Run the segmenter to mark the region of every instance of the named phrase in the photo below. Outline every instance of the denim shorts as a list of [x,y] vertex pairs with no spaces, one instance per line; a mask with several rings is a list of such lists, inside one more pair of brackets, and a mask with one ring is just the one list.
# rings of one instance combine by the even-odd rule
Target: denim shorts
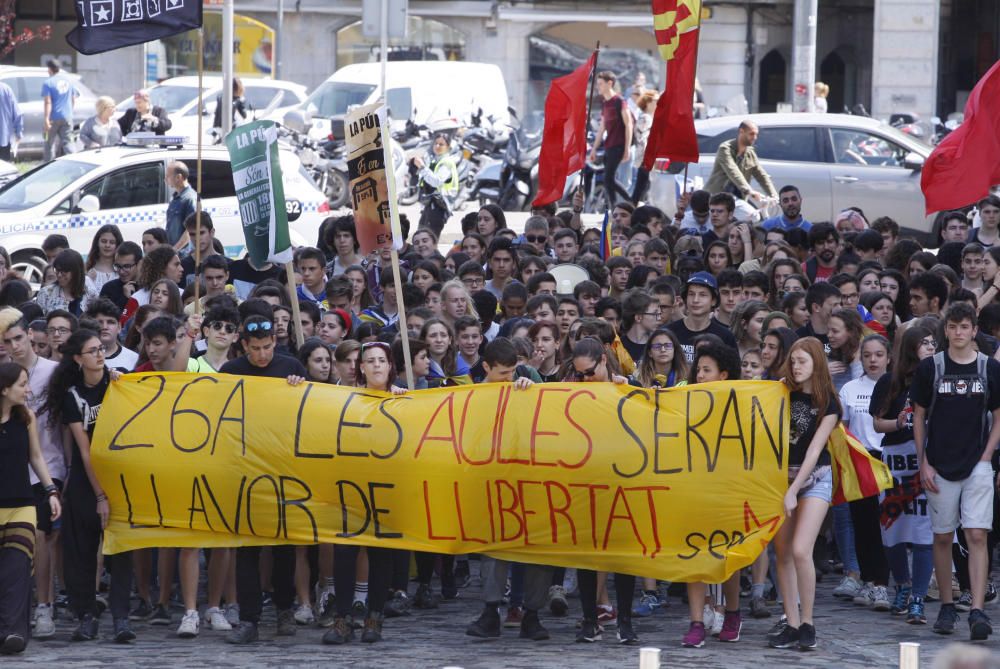
[[[833,484],[832,469],[830,465],[816,467],[811,475],[798,493],[798,499],[811,498],[815,498],[820,499],[828,503],[832,502]],[[794,479],[797,472],[797,467],[794,475],[790,469],[790,478]]]

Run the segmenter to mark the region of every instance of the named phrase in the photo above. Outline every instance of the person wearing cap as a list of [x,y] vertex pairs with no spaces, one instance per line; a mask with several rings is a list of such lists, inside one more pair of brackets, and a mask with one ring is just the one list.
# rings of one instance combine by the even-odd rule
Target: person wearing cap
[[677,335],[689,364],[693,363],[695,350],[694,340],[698,335],[707,333],[718,336],[726,345],[736,349],[737,344],[730,330],[713,318],[712,312],[719,302],[718,286],[715,279],[709,272],[702,271],[691,274],[682,291],[682,298],[685,304],[685,315],[683,319],[674,322],[666,326]]
[[[263,316],[249,316],[240,329],[240,342],[245,355],[225,363],[219,371],[224,374],[284,378],[292,387],[301,384],[307,376],[307,370],[297,359],[276,353],[276,338],[273,323]],[[262,606],[259,563],[261,546],[245,546],[237,548],[236,566],[237,596],[240,612],[240,622],[225,640],[229,643],[243,645],[259,640],[258,629]],[[277,612],[277,631],[279,635],[294,635],[296,631],[293,608],[295,591],[293,582],[295,561],[294,545],[272,546],[272,569],[273,599]]]
[[678,209],[674,219],[683,233],[691,232],[700,236],[712,229],[709,217],[709,201],[711,194],[705,190],[697,190],[690,193],[684,193],[678,203]]

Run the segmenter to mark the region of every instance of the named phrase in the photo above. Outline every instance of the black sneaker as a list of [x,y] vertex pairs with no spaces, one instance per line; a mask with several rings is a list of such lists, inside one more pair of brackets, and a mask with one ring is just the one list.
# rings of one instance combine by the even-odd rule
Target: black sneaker
[[386,618],[400,617],[408,614],[413,601],[408,597],[407,593],[401,590],[396,590],[390,599],[386,603],[384,607],[384,614]]
[[935,633],[942,634],[950,634],[954,633],[956,624],[959,620],[959,616],[954,605],[955,604],[942,604],[937,619],[932,628]]
[[81,619],[78,626],[71,635],[71,641],[88,641],[96,639],[98,634],[98,621],[90,614],[85,614]]
[[780,633],[775,636],[768,638],[768,645],[772,648],[783,649],[797,647],[799,642],[800,635],[798,629],[786,624]]
[[480,616],[466,628],[466,635],[481,638],[497,638],[501,636],[501,623],[498,606],[487,605]]
[[547,640],[550,638],[550,634],[540,622],[537,611],[525,610],[520,626],[519,638],[528,639],[535,641]]
[[786,615],[782,615],[779,619],[777,623],[770,628],[766,635],[768,639],[775,638],[781,635],[788,626]]
[[26,641],[24,637],[18,634],[10,634],[5,637],[0,645],[0,654],[9,655],[20,653],[26,648]]
[[148,619],[149,624],[154,625],[165,626],[170,625],[172,621],[170,613],[164,605],[157,605],[151,616]]
[[987,639],[992,632],[990,620],[981,609],[974,609],[969,613],[968,622],[970,630],[970,641],[983,641]]
[[247,621],[240,621],[238,625],[232,630],[225,640],[228,643],[238,645],[245,645],[259,640],[259,634],[257,624]]
[[457,560],[454,569],[454,577],[455,585],[459,588],[467,588],[471,583],[471,576],[468,560]]
[[595,620],[584,619],[580,630],[577,634],[576,639],[577,642],[594,642],[602,640],[601,628]]
[[810,650],[815,649],[817,644],[816,639],[816,632],[815,628],[812,624],[802,623],[798,630],[798,647],[803,650]]
[[413,606],[418,609],[433,609],[438,607],[438,602],[429,584],[419,584],[414,597]]
[[988,583],[987,589],[985,595],[985,603],[988,604],[992,603],[997,600],[998,596],[998,592],[993,582],[992,581]]
[[617,631],[617,639],[620,644],[630,645],[634,645],[638,643],[639,639],[633,628],[631,619],[625,618],[619,613]]
[[277,621],[276,636],[295,636],[297,633],[297,624],[294,618],[294,613],[293,609],[282,609],[277,611]]
[[131,629],[128,618],[120,618],[113,621],[114,629],[114,641],[117,643],[128,643],[136,638],[135,632]]
[[353,621],[348,617],[335,617],[331,628],[322,636],[322,643],[330,645],[341,645],[351,641],[354,637]]
[[148,602],[144,599],[140,599],[137,605],[129,613],[129,620],[136,621],[144,621],[152,615],[152,610]]

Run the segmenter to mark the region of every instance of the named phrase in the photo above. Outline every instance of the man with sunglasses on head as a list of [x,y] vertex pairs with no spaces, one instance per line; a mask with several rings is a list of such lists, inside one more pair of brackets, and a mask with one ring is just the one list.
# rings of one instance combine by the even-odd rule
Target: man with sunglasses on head
[[141,247],[136,243],[129,241],[125,241],[116,250],[113,268],[117,274],[117,278],[110,280],[103,285],[100,292],[100,297],[110,299],[120,310],[124,310],[127,301],[137,289],[136,280],[138,276],[139,264],[143,256]]
[[[239,336],[245,355],[225,363],[219,371],[226,374],[283,378],[292,386],[300,385],[307,377],[307,370],[297,359],[276,352],[276,335],[273,322],[260,315],[252,315],[243,322]],[[261,550],[259,546],[238,547],[236,561],[237,597],[241,620],[226,639],[228,643],[240,645],[249,644],[259,639],[258,626],[262,609],[262,595],[259,563]],[[271,546],[273,562],[271,578],[274,590],[273,601],[277,610],[277,635],[282,636],[296,635],[297,624],[294,618],[295,546]]]

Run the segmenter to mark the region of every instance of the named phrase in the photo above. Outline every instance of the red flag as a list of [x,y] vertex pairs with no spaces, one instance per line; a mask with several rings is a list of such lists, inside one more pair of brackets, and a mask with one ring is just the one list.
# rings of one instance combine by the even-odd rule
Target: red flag
[[[679,162],[698,162],[699,154],[693,116],[694,81],[697,57],[697,44],[700,31],[696,25],[670,39],[677,48],[669,47],[673,57],[668,62],[665,89],[658,101],[643,160],[644,169],[651,170],[657,158],[666,157]],[[657,30],[658,41],[661,31]]]
[[563,196],[566,179],[570,174],[583,169],[587,143],[586,126],[588,86],[595,63],[596,51],[586,63],[571,73],[553,80],[545,103],[543,141],[538,164],[539,188],[532,206],[539,207],[559,200]]
[[927,159],[922,171],[921,186],[925,199],[927,213],[960,208],[976,201],[988,194],[991,186],[1000,183],[1000,60],[976,84],[966,104],[964,122],[942,140]]

